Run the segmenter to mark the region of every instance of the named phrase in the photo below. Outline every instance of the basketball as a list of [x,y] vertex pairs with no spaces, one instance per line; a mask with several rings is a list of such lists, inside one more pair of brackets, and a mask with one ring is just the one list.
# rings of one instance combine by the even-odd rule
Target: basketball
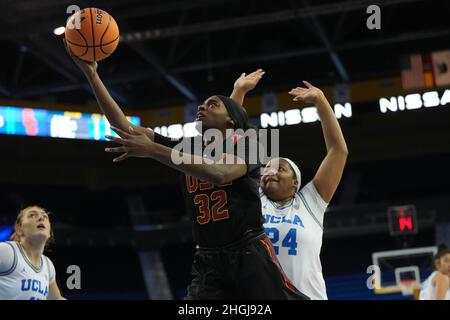
[[119,40],[119,29],[113,17],[103,10],[96,8],[85,8],[69,17],[67,21],[65,33],[65,39],[68,47],[74,55],[83,60],[90,62],[103,60],[112,54],[118,46]]

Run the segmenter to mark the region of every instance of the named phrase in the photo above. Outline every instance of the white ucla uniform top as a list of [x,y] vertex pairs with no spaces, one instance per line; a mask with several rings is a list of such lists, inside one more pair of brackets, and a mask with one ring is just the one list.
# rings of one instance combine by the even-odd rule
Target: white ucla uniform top
[[276,254],[283,269],[287,276],[301,292],[305,294],[314,300],[327,300],[326,287],[322,272],[322,268],[320,258],[320,254],[322,243],[324,214],[328,205],[321,197],[315,187],[312,180],[296,193],[294,198],[288,203],[279,208],[276,203],[271,201],[260,189],[260,193],[262,206],[262,211],[265,221],[265,231],[273,244]]
[[[435,275],[436,277],[437,271],[434,271],[423,283],[421,286],[419,300],[436,300],[436,288],[433,282]],[[445,295],[445,300],[450,300],[450,289],[447,291]]]
[[55,270],[53,264],[49,258],[43,255],[41,257],[40,268],[34,267],[27,256],[25,251],[21,245],[16,242],[2,242],[0,245],[0,300],[46,300],[48,295],[49,288],[49,284],[55,280]]

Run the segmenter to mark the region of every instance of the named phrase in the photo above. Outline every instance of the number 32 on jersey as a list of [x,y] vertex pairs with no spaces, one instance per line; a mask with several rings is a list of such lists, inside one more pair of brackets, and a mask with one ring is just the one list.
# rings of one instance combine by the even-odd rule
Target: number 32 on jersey
[[[201,225],[207,224],[211,221],[217,221],[224,220],[229,218],[229,213],[226,207],[228,200],[226,190],[219,189],[214,191],[209,195],[205,193],[200,193],[195,195],[193,201],[196,206],[199,213],[197,217],[197,222]],[[186,185],[188,193],[195,193],[198,191],[210,190],[214,188],[214,185],[210,183],[190,176],[186,176]],[[230,183],[220,186],[221,187],[232,185]]]

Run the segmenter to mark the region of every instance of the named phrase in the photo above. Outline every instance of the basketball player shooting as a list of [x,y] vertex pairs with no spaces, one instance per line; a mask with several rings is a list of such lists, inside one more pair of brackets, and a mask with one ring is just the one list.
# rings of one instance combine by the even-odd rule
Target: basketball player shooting
[[[158,161],[181,172],[181,184],[189,216],[192,222],[194,240],[198,246],[192,269],[194,279],[188,289],[187,299],[309,299],[293,286],[282,270],[276,257],[271,243],[264,231],[258,187],[261,164],[252,164],[246,158],[249,154],[247,149],[243,160],[235,154],[224,154],[224,159],[233,157],[233,164],[224,164],[220,161],[206,164],[200,155],[188,155],[193,161],[176,165],[172,161],[173,148],[181,142],[160,135],[149,129],[132,125],[126,118],[122,110],[110,95],[98,75],[96,62],[85,62],[72,55],[69,49],[67,51],[86,76],[95,94],[98,104],[110,123],[112,128],[120,137],[106,137],[121,146],[113,148],[106,148],[106,152],[123,153],[113,161],[122,161],[130,157],[150,158]],[[245,110],[233,100],[224,96],[215,95],[208,98],[198,106],[197,122],[201,123],[202,130],[215,129],[222,132],[223,144],[233,143],[241,138],[235,135],[227,135],[227,129],[241,129],[246,130],[251,127]],[[245,146],[248,147],[252,141],[246,141]],[[200,147],[205,148],[207,142]]]

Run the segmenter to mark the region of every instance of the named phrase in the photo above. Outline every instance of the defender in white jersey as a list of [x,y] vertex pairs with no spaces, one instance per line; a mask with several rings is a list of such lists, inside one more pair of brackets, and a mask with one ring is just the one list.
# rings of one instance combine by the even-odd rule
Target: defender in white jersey
[[11,237],[11,241],[0,243],[0,300],[64,300],[56,283],[56,278],[55,269],[50,259],[43,254],[45,247],[52,238],[52,232],[48,214],[43,208],[33,206],[22,209],[17,218],[15,226],[15,232]]
[[301,181],[301,174],[299,168],[291,160],[284,158],[272,159],[267,165],[261,179],[261,192],[262,209],[265,220],[265,230],[272,241],[282,267],[297,288],[313,299],[327,299],[325,282],[322,273],[320,254],[322,243],[324,213],[338,186],[344,169],[348,153],[346,143],[339,125],[330,105],[321,90],[304,81],[307,88],[296,88],[288,92],[295,97],[294,100],[316,105],[321,122],[327,153],[312,181],[300,189]]
[[419,300],[450,300],[450,251],[443,245],[441,245],[437,253],[433,259],[433,267],[435,270],[424,282],[421,287],[420,293]]
[[[312,299],[317,300],[323,300],[327,299],[325,282],[322,273],[320,254],[322,243],[324,213],[328,204],[324,201],[318,193],[312,181],[295,193],[289,202],[281,204],[271,200],[262,192],[261,194],[262,210],[265,221],[265,231],[272,242],[276,253],[284,271],[289,279],[293,282],[296,287]],[[273,181],[267,180],[267,185]]]
[[[305,87],[296,87],[289,92],[294,101],[315,105],[321,122],[327,153],[312,181],[300,189],[301,181],[300,169],[289,159],[272,159],[267,165],[261,179],[261,191],[262,210],[264,215],[266,232],[271,239],[282,267],[288,277],[301,292],[313,299],[327,299],[325,283],[323,278],[320,257],[322,242],[324,213],[336,190],[341,179],[347,158],[348,152],[345,140],[338,122],[331,107],[322,91],[303,80]],[[243,106],[245,95],[256,86],[265,73],[261,68],[254,72],[247,75],[243,73],[235,82],[231,98]]]

